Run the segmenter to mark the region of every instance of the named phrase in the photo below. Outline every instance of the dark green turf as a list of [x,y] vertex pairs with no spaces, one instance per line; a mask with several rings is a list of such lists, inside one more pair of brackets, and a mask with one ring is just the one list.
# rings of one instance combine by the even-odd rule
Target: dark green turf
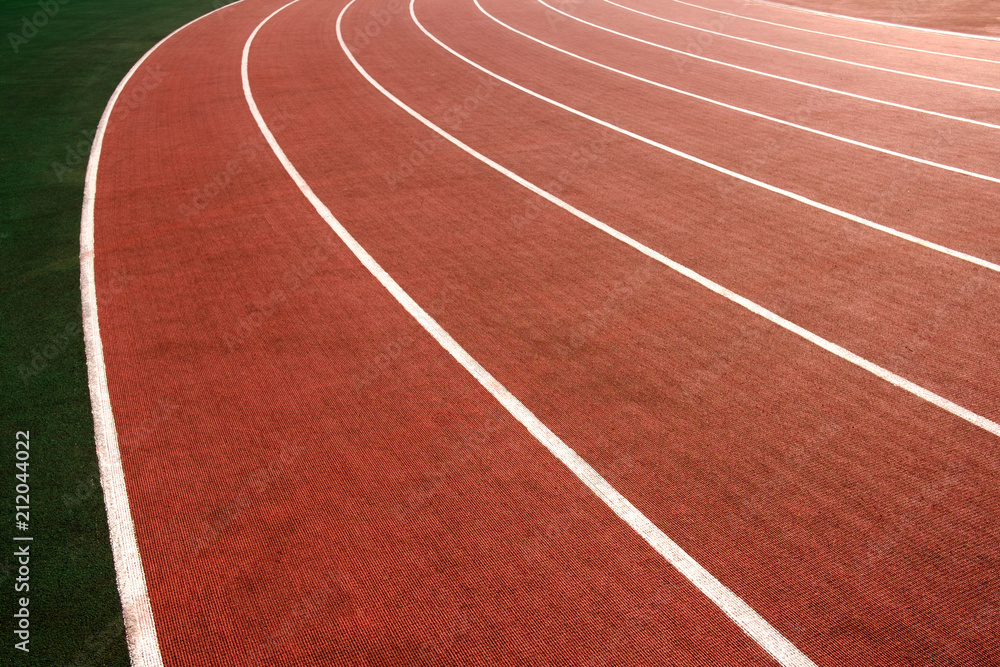
[[[222,4],[222,0],[71,0],[47,4],[58,9],[35,33],[23,31],[22,19],[43,11],[37,2],[0,0],[0,296],[0,483],[3,517],[3,558],[0,567],[0,608],[3,614],[0,665],[127,665],[128,661],[95,452],[82,333],[78,258],[83,182],[90,141],[109,96],[134,62],[153,44],[174,29]],[[32,550],[30,581],[30,655],[15,650],[12,618],[15,602],[13,563],[15,431],[31,431],[30,485]],[[30,39],[12,46],[9,33]]]

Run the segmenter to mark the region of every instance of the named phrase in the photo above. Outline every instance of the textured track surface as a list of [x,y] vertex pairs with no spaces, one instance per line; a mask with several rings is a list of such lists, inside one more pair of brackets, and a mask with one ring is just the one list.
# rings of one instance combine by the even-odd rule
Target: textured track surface
[[[836,355],[710,290],[530,191],[421,123],[363,78],[359,67],[401,102],[462,143],[617,231],[804,329],[975,414],[987,425],[1000,420],[997,303],[1000,273],[810,205],[814,202],[989,263],[999,263],[996,183],[861,147],[858,142],[996,179],[999,93],[791,54],[665,22],[706,25],[704,10],[667,1],[629,0],[563,2],[558,13],[530,0],[422,0],[355,0],[340,25],[358,68],[337,42],[342,1],[298,0],[264,23],[248,49],[248,82],[265,124],[313,192],[375,261],[491,375],[682,549],[818,665],[995,664],[1000,661],[997,435]],[[187,27],[160,46],[138,70],[165,73],[137,110],[113,110],[104,139],[95,206],[95,264],[100,332],[132,517],[164,664],[772,664],[775,660],[549,452],[421,327],[334,234],[279,162],[251,114],[240,73],[247,38],[285,0],[244,0]],[[733,18],[712,30],[837,58],[989,87],[1000,85],[994,64],[938,54],[1000,61],[1000,43],[841,20],[768,6],[712,0],[717,9],[870,41],[862,43]],[[622,75],[595,62],[757,114],[747,114]]]

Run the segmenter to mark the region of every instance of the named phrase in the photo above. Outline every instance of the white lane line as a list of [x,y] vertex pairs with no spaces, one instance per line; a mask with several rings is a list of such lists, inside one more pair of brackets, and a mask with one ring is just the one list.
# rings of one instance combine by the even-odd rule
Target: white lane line
[[[394,96],[355,65],[381,91],[409,114],[470,155],[483,162],[543,198],[653,259],[750,311],[890,383],[1000,438],[1000,425],[928,390],[846,349],[819,336],[676,262],[544,190],[470,147],[428,120]],[[445,49],[466,61],[427,31],[417,18],[414,11],[414,0],[410,0],[410,16],[422,32]]]
[[189,26],[214,13],[232,6],[235,2],[214,10],[178,28],[154,45],[136,62],[117,86],[105,108],[96,131],[87,167],[81,220],[80,253],[83,326],[88,372],[88,382],[91,400],[101,484],[104,496],[118,587],[123,610],[124,624],[131,663],[135,667],[162,667],[163,663],[130,508],[122,464],[115,421],[109,393],[98,315],[95,270],[94,218],[98,172],[104,137],[112,111],[127,84],[149,56],[168,40]]
[[[242,66],[244,92],[248,103],[261,131],[284,168],[316,210],[359,260],[422,327],[519,422],[613,511],[712,601],[749,636],[786,667],[815,667],[814,663],[741,599],[698,563],[625,498],[592,467],[556,435],[456,342],[433,318],[416,303],[349,233],[315,194],[289,160],[268,128],[253,98],[249,83],[247,62],[252,39],[271,16],[259,25],[245,45]],[[362,68],[348,48],[342,33],[342,18],[356,0],[352,0],[341,10],[337,20],[337,36],[343,51],[362,75],[383,93],[401,105]],[[293,0],[286,7],[299,1]]]
[[[1000,425],[928,390],[846,349],[819,336],[705,277],[691,269],[676,262],[537,186],[472,148],[436,125],[402,102],[368,75],[352,57],[354,64],[370,82],[405,111],[454,145],[543,198],[655,260],[716,293],[779,326],[892,384],[1000,438]],[[434,42],[457,57],[486,73],[490,72],[457,53],[441,42],[421,24],[414,11],[414,0],[410,0],[410,15],[416,26]],[[537,95],[496,75],[491,75],[533,95]],[[613,127],[601,121],[602,125]]]
[[493,15],[481,5],[479,0],[473,0],[481,13],[508,30],[556,51],[595,66],[653,86],[728,109],[852,145],[950,172],[994,183],[1000,184],[1000,178],[966,170],[876,146],[798,124],[692,93],[609,66],[561,48],[515,28],[504,22]]
[[[539,420],[526,407],[483,368],[406,293],[353,238],[315,194],[290,162],[266,125],[253,99],[249,84],[247,63],[252,38],[276,12],[259,25],[245,45],[242,69],[245,96],[257,123],[276,156],[313,206],[364,265],[413,317],[524,426],[617,514],[710,599],[746,633],[782,665],[807,667],[815,664],[737,596],[709,573],[658,528]],[[351,0],[338,15],[337,32],[342,51],[367,81],[398,106],[451,143],[527,188],[568,211],[731,300],[808,339],[899,386],[943,407],[963,418],[999,436],[1000,426],[950,402],[815,335],[679,265],[580,211],[475,151],[422,116],[393,95],[367,73],[352,54],[343,38],[342,18],[355,1]],[[409,14],[416,21],[412,0]]]
[[798,194],[739,173],[707,161],[630,131],[547,97],[512,81],[473,61],[448,46],[424,28],[414,15],[414,20],[418,28],[428,37],[451,54],[487,75],[535,98],[621,134],[671,154],[722,174],[761,188],[817,209],[923,247],[995,272],[1000,272],[1000,265],[988,261],[929,241],[819,202]]
[[551,10],[583,24],[640,43],[677,54],[681,57],[694,59],[785,82],[852,98],[900,109],[995,129],[1000,129],[1000,125],[920,108],[870,97],[815,84],[722,61],[715,60],[710,58],[671,47],[613,30],[604,26],[584,20],[549,4],[544,0],[536,0],[541,4]]
[[815,34],[888,48],[892,48],[926,54],[994,64],[1000,64],[1000,60],[996,60],[928,50],[843,35],[816,30],[780,23],[729,12],[687,2],[683,0],[670,0],[670,1],[705,11],[724,15],[744,20],[808,33]]
[[684,23],[635,9],[618,3],[613,0],[603,0],[608,4],[612,5],[633,13],[659,21],[726,38],[746,43],[837,63],[926,80],[941,83],[984,90],[999,93],[1000,89],[989,86],[953,80],[852,61],[800,50],[716,31]]
[[750,2],[755,2],[787,10],[797,11],[827,17],[854,21],[894,28],[911,30],[978,40],[1000,41],[1000,37],[983,35],[901,24],[834,13],[777,2],[770,0],[746,0]]

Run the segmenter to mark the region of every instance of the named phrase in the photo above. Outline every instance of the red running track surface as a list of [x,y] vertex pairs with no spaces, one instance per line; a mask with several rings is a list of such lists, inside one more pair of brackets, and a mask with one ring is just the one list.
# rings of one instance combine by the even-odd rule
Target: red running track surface
[[[244,47],[253,30],[286,1],[244,0],[180,30],[143,62],[108,120],[96,184],[95,263],[100,331],[128,498],[164,665],[439,664],[774,664],[770,655],[579,480],[414,320],[332,231],[274,155],[251,114],[240,75]],[[263,25],[249,49],[248,81],[261,114],[292,165],[354,238],[467,352],[652,522],[817,665],[1000,664],[997,436],[877,377],[703,287],[545,200],[436,134],[366,81],[338,43],[336,22],[344,1],[298,0]],[[996,311],[1000,274],[761,189],[601,126],[492,78],[441,48],[416,26],[405,3],[358,0],[343,14],[343,35],[359,64],[391,94],[475,150],[640,242],[785,318],[993,422],[1000,421]],[[482,67],[561,103],[714,164],[997,264],[996,184],[867,150],[678,95],[571,58],[502,27],[467,0],[415,0],[414,13],[429,33]],[[507,24],[567,51],[698,94],[918,157],[996,176],[994,130],[877,105],[700,64],[678,68],[668,53],[553,14],[534,0],[480,0],[483,8]],[[852,23],[769,7],[769,17],[923,48],[1000,59],[1000,44]],[[770,55],[737,41],[711,56],[860,91],[873,80],[866,70]],[[898,77],[877,87],[905,103],[995,121],[998,93],[955,93],[954,86]],[[685,31],[597,0],[572,5],[578,17],[659,43],[685,43]],[[990,83],[988,66],[884,48],[887,65]],[[691,7],[627,0],[629,6],[690,23]],[[761,23],[739,28],[757,40],[809,45]],[[853,41],[816,40],[826,53],[853,58]],[[745,3],[712,4],[748,14]]]

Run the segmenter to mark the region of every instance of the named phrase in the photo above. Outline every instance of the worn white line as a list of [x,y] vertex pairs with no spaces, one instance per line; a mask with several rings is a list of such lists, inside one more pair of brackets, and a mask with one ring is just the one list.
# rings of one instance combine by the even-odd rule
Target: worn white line
[[101,484],[104,496],[117,583],[123,610],[124,624],[131,663],[135,667],[162,667],[163,663],[130,508],[122,464],[115,421],[109,393],[98,315],[95,269],[94,219],[98,173],[104,138],[112,111],[126,86],[145,61],[162,45],[185,28],[216,12],[232,6],[226,4],[176,29],[153,46],[136,62],[117,86],[105,108],[96,131],[87,167],[81,220],[80,253],[83,326],[88,372],[88,382],[91,400]]
[[969,177],[1000,184],[1000,178],[979,173],[891,150],[805,126],[683,90],[615,68],[561,48],[515,28],[496,17],[483,7],[479,0],[473,1],[481,13],[503,27],[515,33],[558,52],[595,66],[662,89],[741,113],[858,147]]
[[677,21],[635,9],[611,0],[603,0],[608,4],[612,5],[633,13],[659,21],[722,37],[724,38],[804,56],[811,57],[831,62],[931,81],[941,83],[984,90],[999,93],[1000,89],[990,86],[948,79],[869,64],[799,50],[787,47],[729,34]]
[[996,124],[920,108],[836,89],[742,66],[709,58],[647,40],[614,30],[598,24],[587,21],[555,7],[543,0],[537,0],[540,4],[557,13],[594,28],[640,43],[677,54],[682,58],[694,59],[785,82],[852,98],[900,109],[994,129],[1000,129],[1000,124]]
[[[425,330],[519,422],[613,511],[707,596],[740,627],[783,665],[790,667],[815,667],[814,663],[779,633],[748,605],[707,571],[636,508],[570,447],[557,436],[470,355],[427,313],[416,303],[349,233],[315,194],[289,160],[268,128],[254,101],[249,83],[247,62],[253,38],[274,13],[259,25],[245,45],[242,69],[245,96],[261,131],[284,168],[319,214],[372,274]],[[408,109],[373,79],[358,63],[343,38],[342,21],[345,13],[354,4],[352,0],[341,10],[337,20],[337,34],[342,50],[361,74],[381,92],[398,104]]]
[[[879,46],[944,57],[996,64],[1000,64],[1000,60],[996,60],[929,50],[854,37],[805,28],[766,20],[695,4],[681,0],[669,0],[673,2],[709,12],[729,16],[739,19],[784,28],[791,30],[820,35]],[[753,0],[745,0],[750,3]]]

